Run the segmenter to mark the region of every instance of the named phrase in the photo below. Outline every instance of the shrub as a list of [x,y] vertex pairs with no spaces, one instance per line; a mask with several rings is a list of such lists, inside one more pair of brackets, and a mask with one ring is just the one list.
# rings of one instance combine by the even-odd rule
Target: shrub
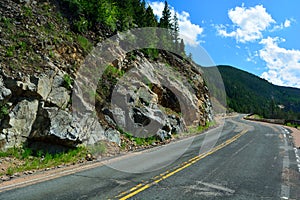
[[92,48],[93,46],[91,42],[90,44],[90,41],[86,38],[84,36],[78,35],[77,40],[78,43],[82,48],[85,52],[89,52]]
[[23,159],[25,159],[32,155],[32,150],[28,148],[24,148],[22,152],[22,155],[21,155]]
[[6,51],[6,56],[9,57],[13,57],[14,56],[15,46],[9,46]]
[[68,74],[65,74],[63,78],[64,80],[64,85],[67,89],[71,89],[72,88],[73,80]]
[[80,33],[83,33],[87,31],[89,27],[89,23],[84,17],[80,17],[80,19],[75,21],[74,20],[73,26],[75,30],[76,31]]
[[9,109],[7,105],[0,105],[0,119],[2,119],[7,115],[9,114]]

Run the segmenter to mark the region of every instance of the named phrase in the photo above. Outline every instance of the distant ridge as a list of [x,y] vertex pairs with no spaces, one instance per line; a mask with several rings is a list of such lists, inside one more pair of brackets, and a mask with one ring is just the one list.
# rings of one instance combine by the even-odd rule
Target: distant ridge
[[300,119],[300,89],[289,87],[278,86],[271,83],[257,76],[242,70],[235,68],[231,66],[224,65],[220,65],[216,67],[218,68],[223,79],[227,96],[227,106],[231,109],[238,112],[247,113],[254,113],[270,118]]

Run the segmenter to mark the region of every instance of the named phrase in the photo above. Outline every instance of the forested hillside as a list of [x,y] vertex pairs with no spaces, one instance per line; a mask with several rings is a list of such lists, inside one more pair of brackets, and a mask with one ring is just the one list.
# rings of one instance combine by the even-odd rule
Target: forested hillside
[[267,118],[275,118],[296,119],[300,119],[300,89],[294,88],[277,86],[272,84],[267,81],[247,72],[240,70],[230,66],[217,66],[220,72],[224,82],[227,95],[227,106],[235,111],[245,113],[256,113],[263,116]]
[[[61,8],[64,8],[64,12],[70,20],[73,30],[80,33],[84,33],[88,31],[99,32],[103,32],[105,29],[105,37],[116,34],[118,32],[134,28],[149,27],[156,27],[170,29],[170,34],[161,38],[160,41],[156,40],[152,40],[150,46],[156,46],[157,43],[163,43],[163,46],[168,47],[172,46],[176,52],[179,52],[184,55],[184,49],[185,47],[183,39],[179,39],[179,28],[178,19],[176,13],[172,15],[168,4],[165,0],[165,6],[160,19],[155,16],[151,7],[147,5],[145,0],[142,1],[138,0],[61,0]],[[153,50],[146,53],[156,54],[158,52]]]

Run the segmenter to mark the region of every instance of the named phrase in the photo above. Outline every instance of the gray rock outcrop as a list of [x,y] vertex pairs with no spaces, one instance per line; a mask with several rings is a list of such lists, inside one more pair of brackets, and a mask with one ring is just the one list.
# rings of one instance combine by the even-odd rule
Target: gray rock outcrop
[[[125,64],[130,70],[118,80],[111,94],[111,104],[105,103],[99,116],[97,114],[94,105],[96,101],[92,98],[83,98],[91,94],[80,89],[76,84],[84,84],[84,81],[90,81],[85,76],[76,83],[73,92],[73,107],[70,107],[71,91],[65,87],[64,72],[56,68],[38,75],[19,75],[13,77],[0,72],[0,104],[9,103],[9,114],[0,120],[0,148],[4,149],[21,145],[25,142],[41,142],[72,147],[80,144],[91,145],[103,140],[108,140],[121,145],[119,128],[138,137],[146,137],[155,136],[163,141],[174,134],[182,132],[189,126],[204,125],[206,121],[210,120],[211,112],[211,106],[207,90],[202,93],[191,87],[188,79],[178,72],[161,63],[152,63],[143,57],[138,57],[137,61],[130,64],[121,61],[115,62],[116,68],[122,68]],[[194,74],[198,87],[202,89],[203,81],[199,74]],[[74,108],[81,112],[70,112]]]
[[4,86],[4,84],[2,76],[0,74],[0,106],[6,103],[10,97],[12,93],[11,94],[11,90],[10,90]]
[[5,148],[9,148],[20,145],[28,138],[32,130],[32,126],[36,118],[36,114],[38,110],[38,100],[22,100],[15,106],[9,114],[8,117],[7,121],[5,121],[2,125],[2,129],[1,138],[5,138],[6,142],[5,144]]
[[29,76],[11,77],[5,74],[0,76],[0,101],[1,105],[8,102],[11,106],[10,112],[5,118],[0,120],[0,139],[1,149],[5,149],[17,146],[21,146],[25,141],[51,143],[55,145],[57,144],[70,147],[83,143],[87,145],[97,143],[98,141],[107,139],[120,145],[120,133],[116,130],[102,127],[97,118],[94,117],[94,113],[88,112],[81,116],[73,116],[67,107],[70,101],[70,93],[68,89],[64,87],[64,73],[58,70],[56,71],[52,70],[38,76]]

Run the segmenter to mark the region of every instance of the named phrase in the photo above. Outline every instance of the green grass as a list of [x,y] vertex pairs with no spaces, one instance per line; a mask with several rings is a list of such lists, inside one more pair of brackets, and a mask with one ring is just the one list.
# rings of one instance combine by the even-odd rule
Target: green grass
[[112,65],[108,65],[105,70],[104,73],[104,75],[116,77],[120,77],[124,75],[125,73],[125,71],[124,70],[120,70],[115,67]]
[[76,31],[80,33],[82,33],[86,32],[89,28],[89,24],[88,19],[87,21],[84,17],[80,16],[80,19],[73,22],[73,26]]
[[71,89],[72,88],[73,80],[70,76],[71,75],[65,74],[63,77],[64,81],[64,85],[67,89]]
[[6,51],[6,56],[9,57],[13,57],[14,55],[15,50],[15,46],[9,46]]
[[263,119],[263,117],[257,114],[252,115],[250,117],[254,119]]
[[19,41],[18,44],[18,49],[19,47],[22,51],[26,51],[27,49],[27,43],[23,41]]
[[[138,146],[146,146],[150,145],[155,142],[160,142],[160,140],[155,136],[154,136],[143,138],[133,136],[131,133],[126,132],[120,128],[119,127],[116,129],[128,139],[134,142]],[[121,146],[122,149],[125,149],[126,145],[126,143],[122,143]]]
[[0,17],[0,21],[4,23],[4,27],[8,29],[11,29],[13,27],[12,20],[8,18],[4,17]]
[[[159,138],[155,136],[153,136],[145,138],[141,138],[133,136],[131,133],[126,132],[119,128],[118,127],[118,131],[122,134],[127,138],[132,141],[138,146],[146,146],[150,145],[155,142],[160,142]],[[185,136],[191,135],[198,134],[206,130],[210,127],[215,125],[215,122],[213,121],[211,122],[206,122],[206,125],[204,126],[189,127],[188,130],[188,131],[178,134],[173,134],[173,137],[178,138]],[[122,143],[121,146],[122,150],[126,148],[126,143]]]
[[77,37],[77,41],[80,46],[82,47],[85,52],[88,52],[92,49],[93,45],[88,39],[81,35],[78,35]]
[[93,155],[102,154],[106,153],[106,147],[105,143],[100,141],[100,142],[97,143],[93,145],[88,147],[88,152],[92,154]]
[[112,65],[107,65],[101,79],[99,79],[99,87],[97,91],[101,98],[104,99],[108,98],[111,95],[112,89],[117,83],[120,77],[122,77],[125,73],[125,71],[117,68]]
[[291,122],[285,124],[285,125],[290,127],[297,128],[298,128],[298,125],[297,124],[289,123]]
[[8,106],[4,104],[5,105],[0,105],[0,119],[1,119],[5,116],[9,114],[9,110]]
[[20,153],[19,155],[20,149],[16,148],[12,148],[8,149],[8,150],[4,152],[0,151],[0,158],[3,157],[14,157],[18,159],[19,157],[20,159]]
[[26,6],[23,6],[22,9],[24,13],[24,16],[28,18],[32,18],[33,14],[32,9]]
[[80,147],[73,149],[70,150],[66,152],[53,154],[48,153],[41,150],[36,152],[34,152],[30,149],[25,147],[23,148],[13,148],[9,149],[5,152],[0,152],[0,158],[3,157],[8,157],[15,158],[23,162],[24,163],[18,166],[9,166],[6,172],[7,175],[12,175],[17,172],[21,172],[29,170],[32,170],[43,169],[60,165],[65,164],[75,163],[80,160],[84,158],[86,156],[87,150],[85,147]]
[[216,124],[215,121],[211,121],[213,122],[206,122],[206,125],[204,126],[198,126],[188,127],[188,130],[187,131],[183,133],[178,135],[177,137],[180,137],[182,135],[191,135],[201,133],[206,130],[210,127],[214,126]]

